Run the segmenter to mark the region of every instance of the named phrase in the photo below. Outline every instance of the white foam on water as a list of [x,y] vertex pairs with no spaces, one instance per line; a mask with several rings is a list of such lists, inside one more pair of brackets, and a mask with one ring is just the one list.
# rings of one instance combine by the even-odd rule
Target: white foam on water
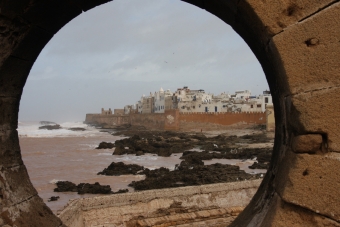
[[52,180],[48,182],[51,184],[55,184],[60,181],[64,181],[65,180],[52,179]]
[[[18,125],[18,129],[19,137],[29,137],[40,138],[63,137],[89,137],[102,135],[107,132],[101,132],[97,129],[93,127],[87,125],[82,122],[71,122],[57,123],[62,127],[61,129],[51,130],[43,129],[39,129],[40,126],[43,126],[38,122],[19,122]],[[77,127],[87,129],[84,131],[73,131],[69,129],[71,128],[75,128]]]
[[112,156],[112,152],[110,153],[99,153],[96,155],[92,155],[95,156]]
[[122,155],[118,157],[116,157],[114,158],[118,161],[137,162],[152,161],[156,161],[158,158],[158,156],[154,156],[149,154],[146,154],[141,156],[129,155]]

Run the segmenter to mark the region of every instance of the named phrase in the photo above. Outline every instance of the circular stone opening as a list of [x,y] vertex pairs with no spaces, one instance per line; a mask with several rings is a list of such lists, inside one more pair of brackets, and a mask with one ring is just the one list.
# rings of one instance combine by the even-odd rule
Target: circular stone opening
[[[191,0],[189,2],[210,12],[232,26],[237,33],[245,40],[262,65],[274,98],[276,126],[274,152],[270,169],[255,196],[244,212],[240,214],[232,226],[268,226],[301,223],[305,226],[311,226],[318,222],[322,225],[338,225],[340,220],[338,171],[339,161],[339,137],[337,132],[338,112],[334,105],[340,100],[338,96],[339,72],[338,60],[340,51],[339,42],[339,3],[325,1],[311,4],[305,1],[293,4],[289,2],[284,4],[234,1],[230,2],[212,1],[206,2]],[[29,72],[37,56],[48,41],[62,26],[81,13],[104,2],[95,0],[82,3],[76,1],[27,3],[23,1],[1,3],[0,31],[2,36],[0,62],[0,127],[1,139],[0,156],[1,176],[0,180],[1,222],[14,226],[62,226],[61,222],[45,206],[32,186],[21,158],[17,131],[18,109],[22,90]]]
[[[96,196],[96,194],[81,194],[65,192],[52,192],[57,186],[51,182],[62,181],[70,181],[77,185],[83,183],[110,185],[113,192],[123,189],[134,190],[156,189],[225,182],[231,182],[262,178],[266,170],[264,166],[270,162],[273,138],[273,133],[264,133],[264,126],[266,118],[265,105],[271,102],[271,96],[264,97],[262,92],[268,88],[261,66],[243,40],[226,24],[215,16],[189,4],[181,2],[168,5],[153,1],[145,1],[137,7],[130,3],[116,1],[99,7],[79,16],[63,27],[45,47],[34,64],[25,86],[20,105],[18,129],[22,156],[34,187],[38,190],[40,196],[56,215],[71,199]],[[93,149],[102,141],[111,142],[122,139],[94,131],[81,123],[85,118],[85,113],[98,113],[100,119],[100,110],[102,106],[115,112],[114,108],[120,108],[129,103],[126,96],[133,100],[140,100],[143,93],[149,98],[148,92],[159,89],[158,85],[168,88],[178,97],[185,98],[185,91],[175,91],[182,84],[188,85],[195,96],[204,95],[201,101],[216,98],[224,100],[200,103],[198,96],[194,102],[178,103],[181,131],[188,131],[212,137],[222,134],[219,138],[196,142],[194,137],[187,136],[186,141],[191,140],[192,147],[216,153],[211,161],[204,152],[198,152],[190,155],[202,160],[206,166],[196,175],[194,170],[188,178],[189,170],[180,168],[175,175],[182,175],[181,180],[174,180],[174,172],[164,176],[162,186],[153,183],[159,179],[150,178],[129,188],[129,183],[142,180],[140,175],[126,176],[105,176],[96,174],[113,163],[122,161],[126,164],[135,164],[148,168],[166,167],[172,170],[182,162],[182,153],[190,148],[183,149],[178,142],[174,141],[168,146],[176,146],[171,157],[161,157],[168,154],[163,148],[158,160],[151,154],[154,150],[144,147],[148,154],[140,156],[133,156],[135,151],[128,150],[131,154],[123,157],[118,155],[112,156],[113,150],[104,151],[99,149]],[[233,207],[245,207],[255,192],[260,182],[256,181],[242,198],[242,192],[238,193],[239,204],[234,203]],[[155,111],[155,122],[141,125],[157,130],[153,123],[160,125],[164,110],[162,106],[162,111]],[[38,130],[41,120],[49,121],[42,124],[61,124],[54,130]],[[241,171],[217,165],[214,163],[231,164],[241,167]],[[120,123],[107,116],[106,128]],[[70,131],[70,127],[83,127],[86,131],[76,132]],[[165,134],[164,144],[171,137],[182,137],[178,135]],[[202,118],[196,120],[192,112],[202,114]],[[135,131],[139,137],[146,138],[141,132]],[[75,186],[59,190],[76,190]],[[92,149],[82,146],[93,143]],[[185,124],[190,118],[197,122]],[[199,88],[204,89],[197,95],[195,90]],[[261,164],[250,168],[254,161]],[[154,12],[151,19],[147,15],[150,11]],[[173,15],[177,15],[177,20],[171,19]],[[155,99],[159,91],[152,94]],[[209,115],[205,113],[205,106],[209,111]],[[134,149],[132,144],[124,146]],[[231,206],[224,204],[220,209]],[[211,97],[211,92],[219,97]],[[48,202],[58,197],[58,201]],[[87,120],[92,123],[100,120]],[[127,75],[127,81],[121,79]],[[241,84],[237,78],[243,78]],[[79,122],[70,122],[73,118]],[[240,126],[229,126],[236,123]],[[126,183],[121,183],[123,177]],[[100,27],[96,27],[100,20]],[[214,144],[218,147],[210,147]]]

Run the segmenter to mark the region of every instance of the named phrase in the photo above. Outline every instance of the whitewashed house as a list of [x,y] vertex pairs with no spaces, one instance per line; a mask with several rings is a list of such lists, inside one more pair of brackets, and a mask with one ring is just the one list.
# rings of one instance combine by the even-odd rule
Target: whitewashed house
[[171,109],[173,108],[173,104],[172,102],[173,98],[173,94],[168,88],[165,92],[161,87],[159,91],[154,93],[154,113],[164,113],[165,111],[166,110]]

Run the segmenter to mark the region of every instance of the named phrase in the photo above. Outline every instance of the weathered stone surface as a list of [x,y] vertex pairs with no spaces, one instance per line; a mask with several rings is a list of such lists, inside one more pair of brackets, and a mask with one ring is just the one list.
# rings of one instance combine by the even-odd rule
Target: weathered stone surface
[[1,211],[0,215],[3,219],[5,224],[7,224],[10,226],[41,226],[66,227],[62,223],[52,212],[43,202],[42,199],[37,196],[33,197],[12,206],[6,208]]
[[293,96],[292,99],[291,124],[294,129],[301,134],[304,134],[304,132],[308,132],[321,133],[327,135],[327,140],[328,150],[336,152],[340,152],[340,133],[339,128],[340,116],[336,107],[336,106],[340,105],[340,88],[333,88],[331,89],[325,89],[318,91],[311,92],[298,94]]
[[[279,34],[274,37],[273,41],[280,54],[281,59],[285,72],[286,76],[290,89],[291,93],[295,94],[308,91],[319,90],[324,88],[335,87],[340,84],[340,77],[335,75],[340,75],[340,62],[336,59],[340,59],[340,47],[339,43],[340,39],[340,21],[335,19],[340,17],[340,3],[336,3],[320,12],[294,25],[289,27]],[[315,5],[310,0],[307,5]]]
[[322,155],[296,154],[292,152],[288,152],[284,160],[289,164],[290,168],[284,168],[278,176],[277,188],[276,189],[282,199],[287,202],[294,204],[328,217],[333,220],[340,221],[340,206],[339,208],[340,200],[340,177],[339,179],[340,171],[340,160],[334,159],[332,155],[320,156]]
[[319,151],[321,151],[323,138],[322,140],[322,135],[318,134],[310,134],[306,135],[300,135],[293,138],[292,146],[292,150],[295,152],[300,153],[315,153]]
[[280,32],[287,27],[294,24],[302,19],[311,15],[333,2],[333,0],[320,0],[312,2],[308,0],[295,1],[291,0],[279,0],[281,1],[271,0],[267,1],[247,0],[249,1],[240,2],[240,5],[249,5],[251,9],[259,18],[262,23],[262,26],[265,27],[270,34],[276,34]]
[[[339,220],[339,211],[334,203],[339,204],[339,179],[339,156],[329,154],[321,155],[295,154],[291,151],[290,136],[312,133],[321,133],[329,151],[340,152],[339,111],[340,57],[340,2],[335,0],[318,0],[314,1],[302,0],[233,1],[213,0],[209,1],[197,0],[187,0],[191,3],[209,11],[231,25],[236,32],[244,39],[261,63],[274,96],[275,115],[277,122],[276,132],[277,136],[272,164],[260,192],[256,194],[250,205],[232,226],[285,226],[289,224],[297,226],[335,226],[339,224],[327,219]],[[28,180],[26,170],[5,167],[5,165],[20,164],[21,160],[17,135],[13,132],[16,128],[20,96],[35,57],[50,38],[39,29],[33,32],[32,28],[42,28],[52,35],[68,22],[82,12],[105,2],[107,0],[67,0],[63,1],[53,0],[49,1],[25,0],[15,1],[5,0],[0,2],[0,134],[0,166],[1,216],[5,225],[28,226],[59,226],[59,221],[52,215],[44,214],[45,207],[41,201],[31,199],[24,201],[32,187]],[[276,189],[285,202],[295,204],[295,208],[284,206],[275,197]],[[37,40],[38,44],[28,47],[33,40]],[[26,206],[19,208],[10,205],[17,202],[19,206]],[[164,192],[154,192],[154,195],[162,196]],[[317,212],[328,217],[323,218]],[[10,103],[12,98],[17,103]],[[28,191],[24,189],[27,185]]]
[[271,226],[280,227],[285,227],[289,226],[296,227],[304,227],[308,226],[323,227],[327,226],[332,227],[340,227],[340,223],[316,213],[311,211],[289,203],[282,201],[280,197],[276,194],[272,200],[276,201],[271,204],[270,210],[273,211],[264,219],[262,227],[273,227]]
[[[87,198],[74,200],[61,212],[60,217],[68,226],[79,227],[85,222],[85,226],[98,225],[107,225],[118,226],[128,222],[131,227],[136,226],[136,222],[149,226],[153,226],[157,222],[158,225],[164,224],[166,227],[170,223],[176,225],[210,219],[212,226],[218,222],[218,218],[233,216],[232,221],[247,203],[260,183],[259,179],[254,181],[249,181],[189,187],[172,189],[154,190],[101,197]],[[83,207],[82,212],[79,212],[79,207]]]
[[2,205],[7,206],[11,206],[22,202],[32,197],[37,195],[37,192],[30,182],[28,174],[26,169],[24,165],[13,167],[8,169],[2,168],[0,174],[0,186],[2,193],[3,198]]

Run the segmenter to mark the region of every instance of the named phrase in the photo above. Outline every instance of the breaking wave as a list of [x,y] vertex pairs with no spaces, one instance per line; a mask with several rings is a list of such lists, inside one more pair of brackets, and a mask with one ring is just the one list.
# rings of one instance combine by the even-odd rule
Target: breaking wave
[[[70,122],[58,123],[61,127],[61,129],[51,130],[43,129],[39,129],[40,126],[42,126],[41,122],[18,122],[18,131],[19,137],[39,137],[43,138],[58,137],[86,137],[99,136],[105,134],[105,132],[101,132],[97,129],[93,127],[87,125],[82,122]],[[72,131],[71,128],[81,128],[86,129],[83,131]]]

